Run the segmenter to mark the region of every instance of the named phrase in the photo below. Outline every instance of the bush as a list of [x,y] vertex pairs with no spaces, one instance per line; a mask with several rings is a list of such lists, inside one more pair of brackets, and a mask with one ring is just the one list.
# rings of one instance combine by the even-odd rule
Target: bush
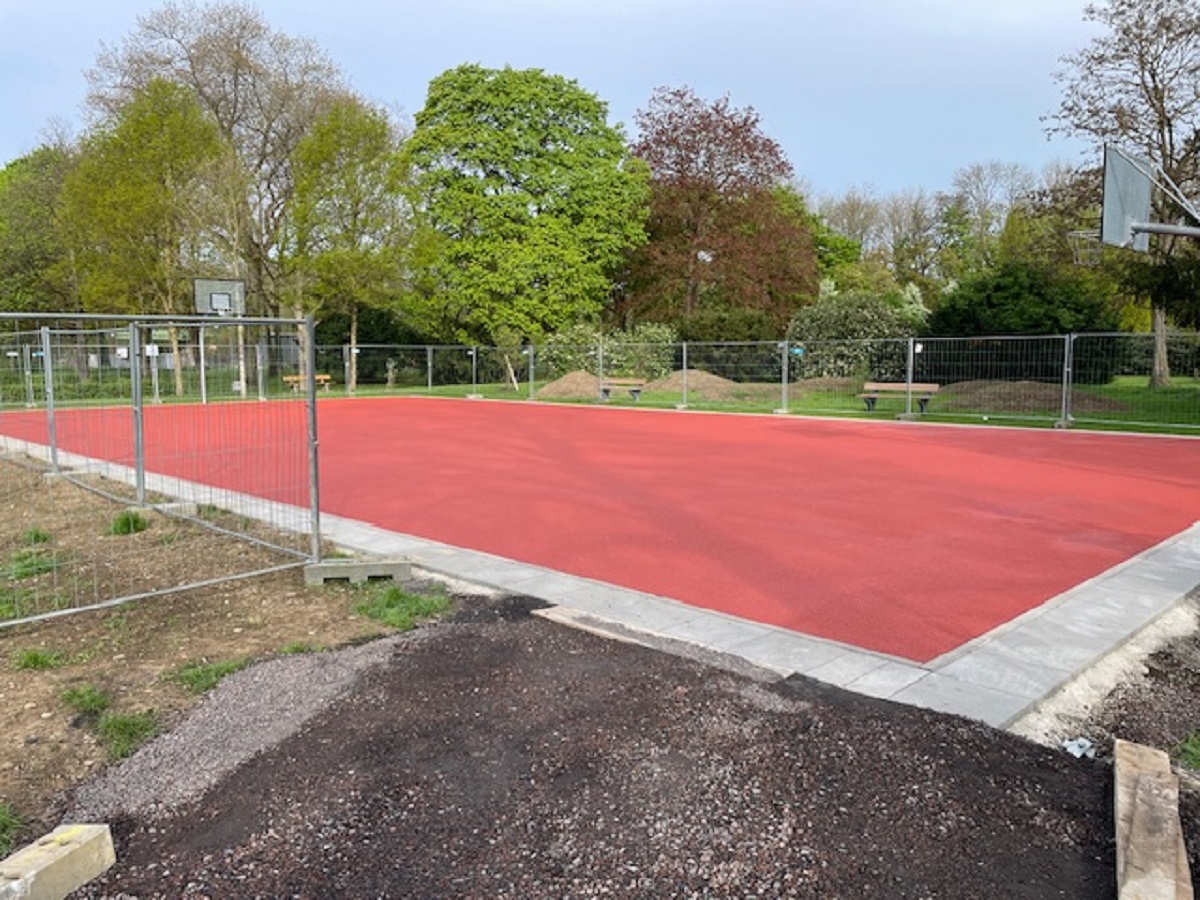
[[851,293],[825,297],[797,312],[788,327],[788,341],[801,345],[801,352],[793,356],[793,376],[798,378],[833,377],[875,378],[882,380],[904,380],[907,364],[907,339],[915,334],[910,318],[884,300],[864,294]]
[[642,323],[627,331],[616,330],[606,335],[593,325],[577,325],[551,336],[538,351],[538,360],[547,367],[554,378],[574,371],[598,372],[602,352],[604,374],[617,377],[638,377],[652,380],[669,374],[672,370],[677,340],[676,334],[670,326],[654,323]]

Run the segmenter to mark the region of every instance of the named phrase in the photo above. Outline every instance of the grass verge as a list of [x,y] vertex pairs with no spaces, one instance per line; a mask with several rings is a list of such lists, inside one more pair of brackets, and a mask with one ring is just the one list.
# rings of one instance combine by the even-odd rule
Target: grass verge
[[355,604],[354,611],[358,614],[368,617],[399,631],[411,630],[419,623],[436,617],[448,609],[450,601],[444,593],[415,594],[394,586],[371,589],[367,596]]

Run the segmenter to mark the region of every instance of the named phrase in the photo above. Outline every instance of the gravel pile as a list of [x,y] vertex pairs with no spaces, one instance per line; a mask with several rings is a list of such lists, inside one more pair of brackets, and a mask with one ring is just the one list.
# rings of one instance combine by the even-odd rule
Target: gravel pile
[[355,684],[364,673],[387,662],[412,637],[396,636],[340,651],[294,655],[271,660],[227,676],[179,727],[151,741],[118,767],[112,767],[74,791],[63,821],[104,821],[130,816],[162,817],[207,792],[246,761],[286,739]]

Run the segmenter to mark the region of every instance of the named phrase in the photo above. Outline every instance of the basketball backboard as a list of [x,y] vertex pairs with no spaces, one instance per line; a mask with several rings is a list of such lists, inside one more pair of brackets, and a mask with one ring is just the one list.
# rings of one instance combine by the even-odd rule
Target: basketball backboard
[[1153,182],[1151,178],[1152,166],[1150,162],[1128,154],[1113,146],[1105,145],[1104,152],[1103,197],[1100,239],[1103,243],[1132,249],[1141,252],[1147,252],[1149,248],[1149,232],[1136,226],[1146,226],[1150,221]]
[[245,316],[245,297],[244,282],[240,280],[194,279],[194,294],[196,313],[202,315],[237,316]]

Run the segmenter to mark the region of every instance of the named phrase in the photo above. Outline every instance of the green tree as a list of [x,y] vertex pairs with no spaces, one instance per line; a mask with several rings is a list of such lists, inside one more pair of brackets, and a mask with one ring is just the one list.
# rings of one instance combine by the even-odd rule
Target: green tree
[[[86,140],[78,162],[66,179],[63,189],[63,220],[70,223],[68,239],[78,263],[83,304],[90,311],[178,315],[188,312],[191,298],[190,281],[200,269],[200,255],[211,235],[194,218],[187,197],[207,190],[199,175],[226,150],[216,127],[186,89],[163,80],[152,80],[107,124]],[[177,394],[183,391],[178,332],[171,332]]]
[[644,222],[648,191],[645,168],[630,157],[621,130],[606,123],[607,106],[573,81],[537,70],[491,69],[465,64],[435,77],[406,146],[425,232],[418,236],[416,313],[432,334],[465,342],[490,342],[503,333],[535,340],[566,325],[598,316],[611,295],[614,277],[628,250],[645,240]]
[[1116,329],[1117,321],[1111,297],[1096,292],[1093,284],[1080,273],[1050,271],[1044,267],[1018,262],[1009,262],[969,278],[959,285],[930,316],[927,332],[934,336],[1021,335],[1052,335]]
[[[1116,143],[1151,160],[1188,196],[1195,196],[1200,183],[1200,9],[1195,0],[1108,0],[1086,6],[1083,19],[1104,28],[1084,49],[1063,59],[1064,69],[1055,75],[1064,88],[1059,110],[1049,118],[1050,131],[1085,137],[1097,144]],[[1196,296],[1172,297],[1156,292],[1150,295],[1156,340],[1151,386],[1166,386],[1170,380],[1166,341],[1168,307],[1174,302],[1197,303]],[[1175,253],[1190,254],[1197,252],[1191,242],[1172,237],[1155,237],[1151,242],[1151,261],[1159,265]],[[1174,221],[1179,212],[1160,197],[1153,215],[1160,221]],[[1163,287],[1177,282],[1169,277],[1157,279],[1138,276],[1128,285],[1135,290],[1146,283]]]
[[289,37],[270,28],[257,10],[242,3],[221,1],[203,5],[169,2],[139,19],[137,28],[119,47],[105,47],[87,76],[91,87],[89,106],[105,119],[115,115],[153,80],[164,79],[188,89],[234,152],[232,158],[209,173],[224,175],[223,182],[212,182],[212,196],[222,204],[222,226],[211,254],[225,265],[221,276],[245,279],[250,303],[266,312],[277,313],[284,302],[288,208],[294,184],[290,162],[294,149],[330,104],[347,93],[338,69],[313,41]]
[[780,146],[763,132],[755,109],[733,107],[727,96],[709,104],[686,87],[656,90],[647,107],[636,114],[640,135],[633,152],[650,167],[653,189],[649,242],[633,257],[628,288],[623,303],[623,318],[670,322],[687,331],[686,320],[699,312],[721,307],[760,310],[773,318],[780,332],[794,307],[817,291],[818,275],[811,228],[812,219],[799,193],[787,183],[793,171]]
[[403,257],[411,227],[404,190],[405,182],[399,147],[399,135],[386,113],[348,97],[333,104],[296,148],[293,157],[295,187],[292,205],[294,272],[301,292],[315,303],[315,309],[323,315],[336,312],[346,316],[350,349],[349,390],[356,388],[359,313],[368,308],[383,309],[399,291]]
[[57,212],[63,183],[73,163],[73,154],[64,147],[44,146],[0,169],[0,308],[12,311],[67,311],[79,308],[71,256],[61,239]]

